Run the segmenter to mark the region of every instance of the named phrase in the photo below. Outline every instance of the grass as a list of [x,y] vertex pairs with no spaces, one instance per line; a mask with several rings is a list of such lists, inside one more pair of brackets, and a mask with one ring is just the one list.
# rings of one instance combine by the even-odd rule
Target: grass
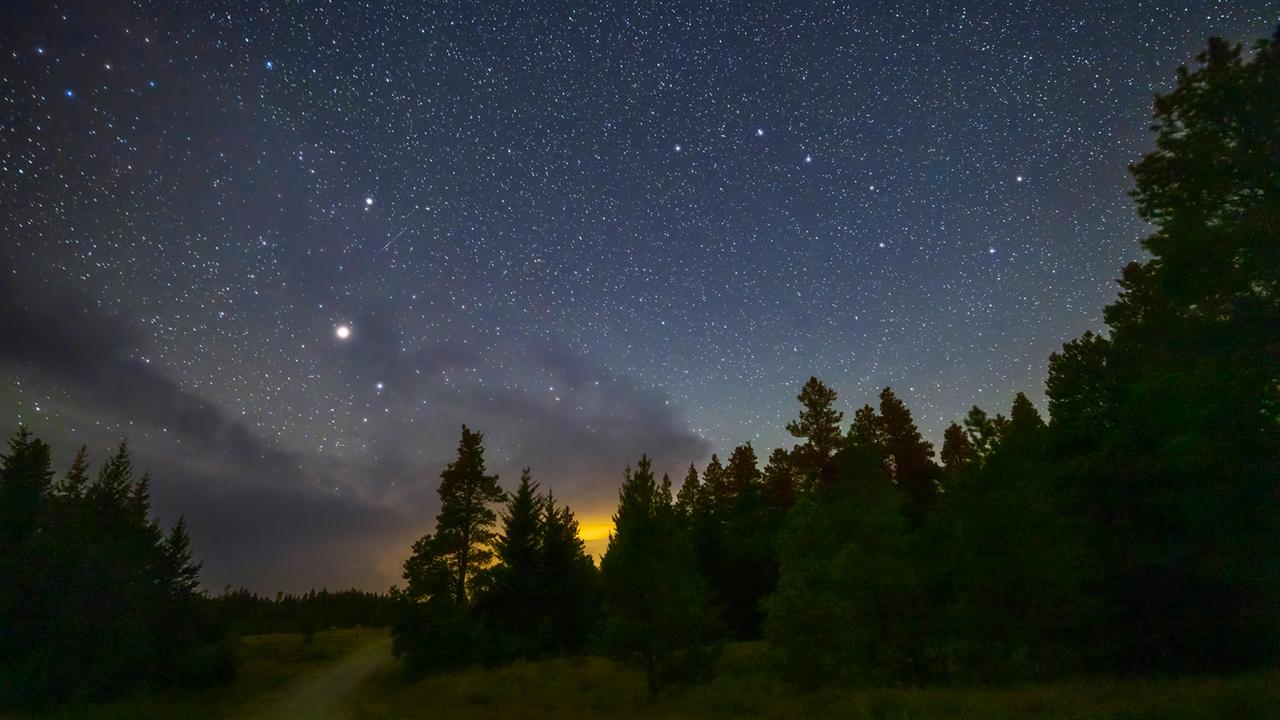
[[1146,679],[1142,680],[1094,679],[1014,687],[836,688],[804,693],[772,677],[759,644],[728,647],[716,678],[702,685],[667,688],[656,699],[648,699],[640,673],[600,658],[570,658],[444,675],[408,684],[391,670],[367,682],[353,700],[353,716],[359,720],[503,718],[509,720],[528,718],[664,718],[841,718],[853,720],[994,720],[1036,718],[1059,720],[1195,720],[1199,719],[1272,720],[1280,717],[1280,671],[1213,678]]
[[230,686],[204,691],[182,691],[149,693],[116,702],[64,707],[49,713],[13,717],[34,720],[203,720],[244,717],[248,709],[291,682],[386,636],[386,629],[350,629],[318,632],[308,644],[300,634],[285,634],[250,636],[239,639],[240,664],[236,679]]
[[[1046,720],[1273,720],[1280,717],[1280,670],[1223,677],[1128,680],[1101,678],[1012,687],[830,688],[806,693],[778,680],[770,670],[763,645],[754,643],[726,647],[715,678],[703,684],[665,688],[655,700],[648,699],[641,673],[598,657],[567,658],[436,676],[407,683],[396,664],[363,682],[350,699],[351,720],[582,718],[660,718],[840,718],[848,720],[1004,720],[1035,718]],[[53,714],[23,716],[21,720],[192,720],[248,718],[287,685],[387,636],[385,630],[344,630],[318,633],[309,645],[298,635],[256,636],[242,639],[239,678],[229,687],[198,693],[153,694],[110,704],[64,708]]]

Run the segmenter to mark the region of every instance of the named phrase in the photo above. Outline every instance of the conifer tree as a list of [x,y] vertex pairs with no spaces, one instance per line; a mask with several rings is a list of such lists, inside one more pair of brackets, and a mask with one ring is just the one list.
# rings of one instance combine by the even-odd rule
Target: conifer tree
[[544,558],[544,500],[537,492],[537,484],[532,482],[529,468],[524,468],[518,488],[508,498],[502,518],[502,529],[495,542],[495,564],[489,571],[484,590],[477,599],[477,607],[490,628],[500,634],[499,644],[506,646],[498,654],[512,653],[524,657],[535,657],[551,640],[540,635],[544,611],[540,601],[542,565]]
[[615,528],[601,564],[606,606],[605,643],[614,655],[643,667],[650,693],[655,695],[663,683],[705,671],[708,652],[714,648],[705,587],[695,568],[693,554],[687,536],[677,520],[669,487],[656,482],[648,457],[642,457],[634,470],[626,469],[614,518]]
[[39,439],[33,437],[27,426],[20,426],[17,432],[8,442],[8,452],[0,456],[0,543],[0,550],[7,555],[21,542],[33,534],[38,527],[42,508],[52,483],[51,452],[49,446]]
[[917,524],[922,523],[932,506],[938,491],[938,475],[937,468],[932,459],[932,444],[924,440],[905,405],[888,387],[880,393],[880,410],[877,420],[880,433],[884,440],[883,457],[891,478],[906,492],[909,502],[908,513]]
[[700,507],[702,490],[698,472],[695,465],[691,463],[689,467],[684,480],[677,494],[675,507],[678,515],[687,522],[691,520],[696,510]]
[[553,650],[576,651],[585,647],[599,620],[600,608],[600,586],[598,571],[579,534],[579,525],[570,507],[557,505],[554,498],[549,493],[544,504],[541,547],[542,553],[539,570],[539,603],[548,627]]
[[776,448],[770,455],[762,474],[763,492],[767,501],[775,507],[785,510],[795,503],[798,489],[791,463],[790,455],[784,448]]
[[944,443],[940,455],[941,460],[947,471],[954,476],[970,468],[976,460],[976,454],[967,436],[961,426],[953,422],[944,430]]
[[804,444],[796,446],[792,453],[793,465],[804,480],[805,486],[822,486],[830,483],[834,477],[834,466],[832,459],[840,444],[842,433],[840,425],[844,415],[833,408],[837,397],[836,391],[828,387],[815,377],[810,377],[797,397],[802,406],[801,414],[797,419],[788,423],[786,428],[793,437],[805,439]]
[[491,506],[504,501],[505,495],[497,483],[497,475],[486,475],[482,434],[463,425],[456,458],[442,472],[438,492],[441,502],[434,535],[433,550],[444,557],[450,569],[455,602],[459,605],[467,604],[469,589],[468,581],[473,573],[486,567],[493,557],[492,546],[495,536],[496,515]]
[[731,454],[725,469],[724,497],[716,498],[717,505],[724,506],[729,506],[742,494],[751,491],[759,491],[761,473],[758,467],[758,460],[752,444],[748,442],[735,448]]

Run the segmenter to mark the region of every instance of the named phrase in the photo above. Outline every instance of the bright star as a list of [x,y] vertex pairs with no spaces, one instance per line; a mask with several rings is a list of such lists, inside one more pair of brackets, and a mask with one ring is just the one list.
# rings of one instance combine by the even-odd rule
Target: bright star
[[265,63],[265,65],[266,69],[271,70],[275,67],[274,66],[273,61],[269,60],[268,59]]
[[1019,175],[1015,177],[1016,181],[1020,183],[1024,181],[1024,177],[1020,175]]
[[372,206],[375,200],[371,197],[366,197],[365,201],[365,205],[368,206]]
[[756,132],[756,136],[761,138],[764,134],[764,130],[762,128],[758,128]]
[[674,147],[674,152],[678,153],[682,152],[682,146],[678,144],[677,143]]
[[384,389],[384,385],[381,381],[375,384],[376,390],[380,391]]
[[346,340],[351,336],[352,332],[350,326],[343,324],[336,327],[335,332],[336,337],[341,340]]
[[70,89],[66,89],[64,93],[66,97],[71,98],[75,97],[74,96],[74,92]]
[[812,159],[811,155],[806,155],[804,159],[805,164],[806,163],[811,163]]

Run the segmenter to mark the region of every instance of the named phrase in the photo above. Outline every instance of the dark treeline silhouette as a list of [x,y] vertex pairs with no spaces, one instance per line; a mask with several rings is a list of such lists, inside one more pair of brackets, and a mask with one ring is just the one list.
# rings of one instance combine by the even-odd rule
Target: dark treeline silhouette
[[[1050,357],[1047,386],[1049,421],[1019,392],[1005,416],[976,408],[946,429],[939,453],[920,433],[907,406],[888,387],[846,421],[834,390],[813,378],[799,391],[800,415],[786,427],[798,444],[771,452],[763,468],[749,443],[688,472],[676,495],[667,476],[658,481],[647,457],[625,472],[613,532],[598,576],[576,542],[552,554],[540,529],[558,521],[526,474],[511,497],[484,470],[481,436],[464,427],[458,458],[442,475],[436,533],[420,540],[406,568],[396,647],[417,671],[593,647],[642,666],[653,693],[664,683],[704,675],[724,639],[765,637],[783,672],[807,684],[852,679],[876,682],[1017,681],[1084,672],[1200,672],[1267,666],[1280,658],[1280,389],[1280,34],[1245,54],[1217,38],[1155,103],[1156,149],[1132,168],[1139,214],[1155,228],[1143,244],[1152,258],[1123,268],[1119,299],[1105,309],[1106,335],[1087,333]],[[574,567],[572,579],[550,580],[552,567]],[[494,531],[498,503],[507,504],[501,531]]]
[[[405,565],[406,588],[391,590],[401,609],[395,628],[395,653],[405,656],[410,672],[417,673],[481,662],[491,663],[583,649],[599,615],[600,579],[578,535],[578,523],[569,507],[558,505],[550,493],[542,494],[526,468],[516,492],[508,496],[498,485],[496,476],[486,473],[482,435],[463,426],[457,457],[441,474],[439,493],[441,504],[434,533],[417,540]],[[492,507],[504,504],[501,531],[494,529],[499,517]]]
[[202,685],[230,680],[236,660],[215,616],[198,589],[199,564],[194,563],[185,524],[181,518],[166,534],[151,517],[148,474],[135,479],[129,449],[123,442],[92,477],[86,450],[81,448],[66,474],[55,480],[50,447],[21,426],[0,460],[0,702],[28,706],[60,699],[95,699],[120,695],[144,686]]
[[389,595],[353,589],[332,592],[325,589],[299,594],[278,592],[273,596],[262,596],[243,588],[232,590],[228,587],[222,594],[208,599],[216,614],[234,636],[276,633],[313,633],[320,630],[360,627],[389,627],[395,619],[394,601]]

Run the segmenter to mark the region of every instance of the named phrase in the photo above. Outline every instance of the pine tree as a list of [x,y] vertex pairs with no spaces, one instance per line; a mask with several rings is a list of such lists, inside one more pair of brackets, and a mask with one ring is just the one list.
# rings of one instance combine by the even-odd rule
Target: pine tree
[[56,491],[59,496],[70,499],[77,499],[83,497],[89,484],[89,465],[87,457],[87,447],[82,445],[77,451],[72,464],[63,478],[57,485]]
[[944,430],[944,442],[940,457],[943,464],[949,473],[954,476],[972,467],[976,459],[976,454],[967,436],[961,426],[953,422]]
[[598,622],[600,613],[600,586],[598,571],[579,534],[579,525],[571,509],[567,506],[559,507],[549,493],[544,504],[544,516],[539,574],[539,603],[548,627],[553,650],[578,651],[585,647]]
[[698,472],[695,465],[691,463],[689,467],[685,478],[677,494],[675,507],[678,515],[687,522],[692,519],[696,509],[700,507],[702,490]]
[[963,421],[966,437],[973,456],[973,462],[977,465],[981,465],[992,452],[999,440],[999,429],[1000,425],[979,407],[973,405]]
[[540,637],[544,609],[540,603],[540,581],[544,551],[542,544],[545,536],[543,499],[537,492],[537,484],[532,482],[529,468],[524,468],[518,488],[508,498],[502,518],[502,529],[495,543],[496,564],[490,570],[485,589],[477,599],[477,609],[488,625],[502,636],[498,643],[509,648],[499,654],[510,652],[522,657],[534,657],[550,642],[550,638]]
[[729,479],[718,455],[714,453],[703,473],[699,489],[701,498],[708,512],[721,506],[724,500],[732,495],[729,485]]
[[669,488],[656,482],[648,457],[642,457],[634,471],[627,467],[619,494],[619,503],[614,518],[615,528],[601,564],[606,606],[605,643],[614,655],[643,667],[650,693],[655,695],[663,683],[706,671],[708,650],[713,649],[705,586],[695,569],[692,550],[675,514]]
[[880,433],[884,440],[884,461],[892,479],[906,492],[909,501],[908,512],[917,524],[922,523],[932,506],[938,491],[938,470],[932,459],[933,451],[931,443],[925,441],[915,425],[910,412],[890,388],[885,388],[880,395],[880,409],[877,421]]
[[453,592],[456,604],[467,604],[469,589],[468,581],[473,573],[487,566],[493,556],[492,548],[496,515],[491,506],[504,501],[505,495],[498,484],[496,475],[487,475],[485,469],[483,435],[463,425],[456,459],[441,473],[441,483],[438,490],[441,506],[436,522],[433,549],[445,557],[451,572]]
[[193,596],[199,593],[199,573],[202,565],[194,560],[194,556],[184,516],[180,516],[178,520],[171,529],[164,543],[165,569],[164,576],[168,592],[180,596]]
[[1274,149],[1280,137],[1280,36],[1259,42],[1247,58],[1240,47],[1212,38],[1193,68],[1179,68],[1174,90],[1155,99],[1155,149],[1132,167],[1139,215],[1154,228],[1143,244],[1152,258],[1123,268],[1120,299],[1103,311],[1110,337],[1087,334],[1051,356],[1048,387],[1052,442],[1062,455],[1063,480],[1090,526],[1091,551],[1101,564],[1102,589],[1116,616],[1100,627],[1098,641],[1115,645],[1114,660],[1126,669],[1214,669],[1272,664],[1280,653],[1280,620],[1273,611],[1280,599],[1280,567],[1256,548],[1280,545],[1280,514],[1275,511],[1280,473],[1280,388],[1274,368],[1280,367],[1280,247],[1275,230],[1280,204]]
[[759,491],[761,475],[758,465],[758,460],[751,443],[748,442],[735,448],[731,454],[725,469],[725,496],[715,499],[716,504],[720,506],[730,506],[735,499],[744,493],[751,491]]
[[8,453],[0,456],[0,544],[0,551],[7,555],[21,542],[31,536],[38,527],[42,510],[51,488],[53,473],[49,446],[33,436],[27,426],[20,426],[17,432],[8,442]]
[[776,448],[770,455],[762,475],[763,490],[766,500],[775,507],[785,510],[795,503],[798,489],[791,463],[790,455],[784,448]]
[[797,397],[802,406],[801,414],[797,419],[788,423],[786,428],[792,436],[805,439],[805,444],[796,446],[792,454],[793,464],[807,486],[822,486],[830,483],[834,477],[834,466],[832,459],[840,444],[842,433],[840,425],[844,415],[833,408],[837,397],[836,391],[828,387],[815,377],[810,377]]

